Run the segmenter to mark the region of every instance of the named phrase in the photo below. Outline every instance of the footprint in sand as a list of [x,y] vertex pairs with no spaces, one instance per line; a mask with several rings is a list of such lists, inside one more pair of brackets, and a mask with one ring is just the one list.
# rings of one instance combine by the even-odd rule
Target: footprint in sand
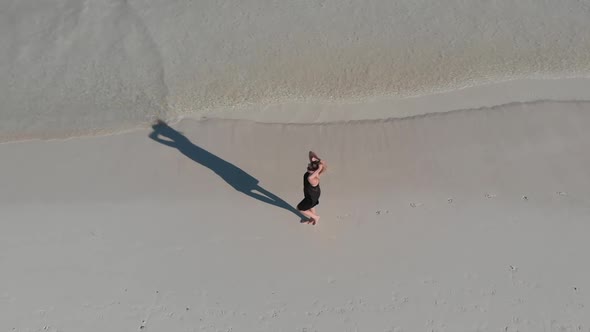
[[384,331],[389,332],[403,332],[403,329],[399,327],[392,327],[386,330]]

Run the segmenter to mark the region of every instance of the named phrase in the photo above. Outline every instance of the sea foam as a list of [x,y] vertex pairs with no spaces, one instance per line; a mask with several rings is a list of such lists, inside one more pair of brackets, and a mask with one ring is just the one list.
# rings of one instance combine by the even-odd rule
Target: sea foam
[[418,0],[388,1],[237,1],[130,1],[20,0],[0,3],[0,140],[61,137],[117,131],[144,125],[156,117],[171,117],[239,105],[262,105],[298,101],[336,101],[378,97],[401,98],[520,78],[590,77],[590,5],[583,1],[567,0],[558,2],[531,0],[510,1]]

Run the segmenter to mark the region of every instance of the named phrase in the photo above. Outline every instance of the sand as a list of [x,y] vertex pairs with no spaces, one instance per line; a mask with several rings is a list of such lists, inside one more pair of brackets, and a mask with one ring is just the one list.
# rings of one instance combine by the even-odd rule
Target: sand
[[[391,120],[323,124],[264,124],[233,120],[186,120],[170,125],[188,138],[181,150],[149,139],[150,129],[111,136],[4,144],[0,146],[2,161],[0,256],[2,279],[0,286],[0,330],[13,331],[515,331],[590,331],[590,268],[587,262],[590,202],[589,147],[590,104],[583,102],[543,102]],[[201,147],[258,180],[260,186],[294,206],[301,198],[301,178],[308,149],[315,149],[331,166],[322,181],[321,222],[315,226],[299,224],[299,217],[287,209],[255,199],[231,187],[232,177],[224,177],[221,169],[195,157]]]
[[[1,1],[0,5],[0,332],[221,331],[386,331],[390,332],[437,331],[581,331],[590,332],[590,240],[590,131],[590,7],[586,1],[384,0],[365,2],[326,0],[319,1],[53,0]],[[302,198],[302,178],[309,149],[318,153],[330,167],[321,181],[320,222],[314,226],[302,224],[294,207]],[[170,127],[149,128],[156,117],[168,121]]]

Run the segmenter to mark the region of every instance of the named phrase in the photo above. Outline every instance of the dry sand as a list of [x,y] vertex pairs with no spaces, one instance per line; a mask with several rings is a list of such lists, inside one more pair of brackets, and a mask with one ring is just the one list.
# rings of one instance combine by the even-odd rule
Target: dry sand
[[[535,331],[590,331],[590,266],[587,262],[590,206],[590,133],[590,103],[581,102],[541,102],[393,120],[309,125],[262,124],[230,120],[184,120],[171,126],[186,136],[182,150],[152,141],[146,129],[118,135],[60,141],[35,141],[0,145],[2,231],[0,235],[0,331]],[[308,149],[315,149],[331,166],[322,182],[321,221],[317,226],[302,225],[294,212],[253,198],[227,184],[219,165],[236,166],[258,180],[261,186],[294,206],[301,198],[301,178]],[[230,163],[207,164],[199,147]]]
[[[0,332],[237,331],[391,331],[395,332],[434,331],[590,331],[590,240],[590,94],[590,8],[588,1],[490,0],[306,1],[0,0],[0,244]],[[319,225],[302,225],[293,209],[302,197],[302,179],[308,150],[314,150],[330,164],[322,183]],[[148,123],[157,116],[171,121],[174,144],[152,140]]]

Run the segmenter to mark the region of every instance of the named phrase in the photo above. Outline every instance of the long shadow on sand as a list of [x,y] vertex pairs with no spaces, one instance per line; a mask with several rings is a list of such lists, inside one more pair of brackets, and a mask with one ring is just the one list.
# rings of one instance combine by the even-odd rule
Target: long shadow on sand
[[[153,140],[170,147],[176,148],[183,154],[194,161],[210,169],[218,175],[231,186],[236,190],[258,200],[287,210],[295,214],[300,218],[305,218],[302,214],[282,199],[260,186],[258,180],[238,167],[194,144],[186,137],[160,120],[158,123],[152,126],[153,132],[148,136]],[[167,138],[163,140],[160,136]]]

